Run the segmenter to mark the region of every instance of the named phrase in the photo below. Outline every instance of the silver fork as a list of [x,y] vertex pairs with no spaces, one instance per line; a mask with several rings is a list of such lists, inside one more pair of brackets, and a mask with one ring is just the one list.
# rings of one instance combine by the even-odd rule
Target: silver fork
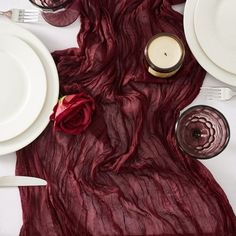
[[229,100],[234,96],[236,96],[236,91],[231,90],[230,88],[224,87],[201,87],[201,91],[200,93],[205,96],[206,96],[207,99],[212,100]]
[[40,12],[39,10],[29,9],[31,10],[21,9],[10,9],[12,10],[4,11],[0,11],[0,15],[6,16],[7,17],[13,21],[15,22],[24,23],[34,23],[39,21]]

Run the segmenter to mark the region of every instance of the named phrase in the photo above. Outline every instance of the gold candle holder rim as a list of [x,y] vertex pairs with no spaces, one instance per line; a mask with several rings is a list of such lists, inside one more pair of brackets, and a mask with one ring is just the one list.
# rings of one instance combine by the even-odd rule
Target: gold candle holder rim
[[[181,39],[177,36],[173,34],[169,33],[166,33],[162,32],[164,33],[159,33],[151,37],[151,38],[148,42],[145,48],[144,52],[145,58],[150,67],[154,70],[163,73],[167,73],[178,70],[181,66],[184,60],[185,54],[185,48],[183,43]],[[148,55],[148,49],[151,43],[157,38],[161,37],[163,36],[168,36],[176,40],[180,46],[182,53],[182,54],[179,60],[174,66],[167,68],[161,68],[153,64]]]

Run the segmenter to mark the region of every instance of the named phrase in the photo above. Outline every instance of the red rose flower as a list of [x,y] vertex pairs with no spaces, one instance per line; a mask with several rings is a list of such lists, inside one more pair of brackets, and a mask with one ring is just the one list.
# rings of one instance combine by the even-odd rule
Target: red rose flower
[[54,130],[58,131],[62,131],[68,134],[71,134],[76,135],[81,133],[82,132],[90,125],[91,121],[92,115],[95,109],[95,102],[90,96],[83,92],[79,92],[81,93],[70,95],[68,95],[61,98],[56,105],[53,110],[53,114],[50,116],[50,120],[54,121]]

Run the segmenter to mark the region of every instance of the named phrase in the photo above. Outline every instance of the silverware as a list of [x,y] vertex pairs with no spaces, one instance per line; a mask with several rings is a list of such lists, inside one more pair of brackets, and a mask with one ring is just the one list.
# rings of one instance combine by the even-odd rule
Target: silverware
[[200,93],[206,97],[207,99],[212,100],[229,100],[234,96],[236,96],[236,91],[231,90],[230,88],[224,87],[201,87],[201,89]]
[[1,177],[0,178],[0,187],[7,187],[24,186],[43,186],[47,185],[47,182],[44,180],[39,178],[24,176],[3,176]]
[[7,17],[13,21],[15,22],[24,23],[31,23],[38,22],[39,20],[40,12],[39,10],[29,9],[31,10],[21,9],[10,9],[12,10],[4,11],[0,11],[0,15],[6,16]]

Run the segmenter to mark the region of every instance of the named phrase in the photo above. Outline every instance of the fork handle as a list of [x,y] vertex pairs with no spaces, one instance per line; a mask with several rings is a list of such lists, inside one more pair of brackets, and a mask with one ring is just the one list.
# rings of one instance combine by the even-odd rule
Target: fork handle
[[12,15],[12,11],[10,10],[6,11],[0,11],[0,15],[2,15],[10,18]]

